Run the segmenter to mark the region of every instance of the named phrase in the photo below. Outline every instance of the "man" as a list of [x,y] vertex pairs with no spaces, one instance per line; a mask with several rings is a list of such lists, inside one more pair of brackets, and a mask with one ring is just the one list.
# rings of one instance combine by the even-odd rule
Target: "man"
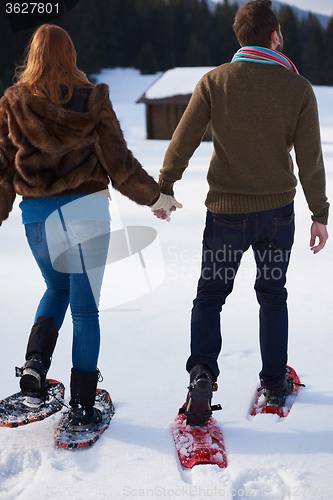
[[294,235],[294,219],[293,202],[297,182],[294,174],[290,150],[294,148],[301,182],[312,216],[310,249],[316,254],[324,247],[328,236],[326,228],[329,206],[325,193],[325,175],[322,157],[318,116],[316,101],[311,85],[299,75],[293,63],[282,54],[283,38],[270,0],[252,0],[238,10],[233,27],[241,47],[230,63],[224,64],[205,75],[199,82],[168,147],[159,179],[162,195],[157,206],[152,207],[156,216],[163,219],[178,205],[173,196],[173,183],[179,179],[201,140],[210,121],[212,126],[214,150],[208,173],[209,191],[206,200],[207,216],[203,242],[202,269],[191,317],[191,354],[187,362],[190,380],[185,412],[189,425],[205,425],[211,414],[212,384],[220,374],[217,361],[221,348],[220,313],[227,296],[231,293],[235,276],[244,252],[252,245],[257,267],[255,289],[260,308],[260,343],[262,362],[260,377],[267,403],[282,406],[293,388],[291,379],[286,376],[288,325],[286,277]]

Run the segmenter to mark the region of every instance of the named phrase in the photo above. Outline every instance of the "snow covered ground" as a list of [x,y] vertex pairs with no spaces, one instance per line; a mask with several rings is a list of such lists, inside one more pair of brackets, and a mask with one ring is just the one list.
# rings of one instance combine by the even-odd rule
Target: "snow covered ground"
[[[169,427],[185,397],[189,378],[184,368],[189,350],[189,317],[199,275],[202,232],[205,218],[206,172],[213,146],[204,142],[194,156],[181,182],[175,186],[176,197],[185,207],[173,214],[171,223],[155,219],[147,208],[137,206],[117,193],[112,193],[113,229],[129,226],[144,226],[154,228],[163,253],[163,261],[155,259],[156,272],[162,274],[161,283],[146,294],[139,292],[135,300],[115,306],[111,298],[104,299],[101,315],[102,342],[99,366],[105,378],[101,385],[110,391],[117,411],[108,430],[92,448],[73,452],[55,448],[52,437],[60,415],[17,429],[0,428],[0,500],[60,499],[83,500],[117,500],[129,498],[260,499],[333,499],[333,371],[332,364],[333,332],[332,293],[333,271],[331,241],[319,255],[312,255],[309,249],[310,216],[300,187],[296,199],[297,234],[288,280],[290,320],[289,361],[305,383],[288,418],[280,422],[275,416],[259,415],[252,420],[247,419],[247,411],[257,383],[260,366],[258,343],[258,309],[253,288],[255,269],[251,253],[245,254],[233,293],[225,306],[222,320],[224,345],[220,361],[221,374],[213,402],[222,404],[223,410],[215,415],[223,430],[229,466],[224,471],[215,466],[199,466],[189,471],[180,470]],[[26,242],[17,201],[12,215],[0,228],[0,322],[1,326],[0,399],[16,391],[19,383],[14,376],[14,365],[21,366],[37,303],[44,289],[44,284]],[[116,69],[103,72],[97,79],[109,83],[113,103],[130,147],[149,172],[157,178],[168,141],[145,141],[145,106],[134,104],[157,76],[140,76],[137,71]],[[329,197],[333,192],[333,88],[317,87]],[[68,314],[62,329],[49,375],[63,381],[68,388],[71,363],[71,318]],[[128,291],[136,284],[127,279]]]

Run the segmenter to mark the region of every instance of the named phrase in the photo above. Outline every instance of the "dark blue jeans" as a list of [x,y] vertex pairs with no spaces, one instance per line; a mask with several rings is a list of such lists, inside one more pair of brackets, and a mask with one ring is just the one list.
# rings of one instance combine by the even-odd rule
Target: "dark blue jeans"
[[257,268],[255,283],[256,296],[260,306],[259,320],[260,328],[259,336],[262,362],[260,378],[265,388],[273,388],[279,385],[284,378],[287,359],[288,327],[287,294],[285,287],[287,270],[295,232],[293,203],[281,208],[261,212],[233,215],[215,214],[208,211],[204,233],[201,275],[198,283],[197,296],[193,303],[191,322],[191,355],[187,362],[187,370],[199,362],[208,366],[216,378],[219,374],[217,359],[221,350],[222,342],[220,324],[220,313],[228,295],[232,292],[235,277],[244,253],[252,245]]
[[35,322],[39,316],[46,316],[53,317],[55,326],[59,331],[69,304],[71,310],[73,325],[73,337],[72,354],[73,368],[83,373],[92,373],[96,372],[100,343],[100,334],[98,304],[107,255],[110,236],[110,222],[90,221],[66,221],[58,220],[25,224],[26,235],[32,252],[44,278],[47,288],[40,302],[36,313]]

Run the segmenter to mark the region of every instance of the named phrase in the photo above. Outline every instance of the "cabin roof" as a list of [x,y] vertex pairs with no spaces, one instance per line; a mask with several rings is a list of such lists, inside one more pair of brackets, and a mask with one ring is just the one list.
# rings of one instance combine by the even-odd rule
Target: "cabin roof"
[[192,95],[196,85],[203,75],[215,68],[213,67],[178,67],[166,71],[151,85],[137,102],[149,104],[150,103],[158,104],[160,103],[187,104],[190,96]]

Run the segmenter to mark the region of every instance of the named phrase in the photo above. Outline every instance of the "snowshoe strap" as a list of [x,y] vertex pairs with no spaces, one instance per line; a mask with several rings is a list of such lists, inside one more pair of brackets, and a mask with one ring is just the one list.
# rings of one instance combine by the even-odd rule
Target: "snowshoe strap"
[[[215,411],[222,410],[222,406],[219,404],[211,406],[211,411]],[[178,414],[184,414],[186,410],[186,406],[185,405],[179,409]]]
[[[293,386],[294,385],[301,387],[306,387],[306,385],[302,383],[299,383],[293,382]],[[257,392],[260,392],[265,389],[263,386],[260,386],[257,390]]]
[[99,383],[103,382],[104,379],[102,374],[100,370],[97,368],[98,376],[98,381]]
[[71,406],[70,406],[64,402],[65,401],[58,399],[53,393],[52,397],[64,407],[68,409],[71,409]]
[[211,406],[211,410],[214,411],[222,410],[222,406],[220,404],[216,404],[216,405]]

